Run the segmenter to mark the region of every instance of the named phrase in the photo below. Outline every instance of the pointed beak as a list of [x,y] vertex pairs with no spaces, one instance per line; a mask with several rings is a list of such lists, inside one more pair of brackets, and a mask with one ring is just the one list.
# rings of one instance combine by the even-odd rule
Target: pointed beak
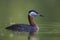
[[44,17],[44,15],[42,14],[38,14],[39,16]]

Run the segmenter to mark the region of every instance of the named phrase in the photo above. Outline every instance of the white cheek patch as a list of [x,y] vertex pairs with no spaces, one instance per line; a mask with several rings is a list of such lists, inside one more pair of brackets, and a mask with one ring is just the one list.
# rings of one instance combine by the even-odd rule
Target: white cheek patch
[[34,12],[31,12],[29,15],[33,17],[37,16],[38,14]]

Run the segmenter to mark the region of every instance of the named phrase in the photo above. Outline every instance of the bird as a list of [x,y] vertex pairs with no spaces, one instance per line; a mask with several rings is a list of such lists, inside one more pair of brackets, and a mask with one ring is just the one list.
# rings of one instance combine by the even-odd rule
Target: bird
[[39,16],[44,17],[44,15],[40,14],[35,10],[29,10],[28,13],[28,20],[30,24],[13,24],[5,28],[5,29],[17,32],[35,32],[39,30],[39,28],[34,19],[34,17]]

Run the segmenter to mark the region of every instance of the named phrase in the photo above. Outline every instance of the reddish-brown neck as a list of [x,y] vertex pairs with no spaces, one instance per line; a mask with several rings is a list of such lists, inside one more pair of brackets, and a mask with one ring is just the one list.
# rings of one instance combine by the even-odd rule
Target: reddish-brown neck
[[36,24],[33,18],[34,17],[32,17],[28,15],[28,18],[30,25],[36,26]]

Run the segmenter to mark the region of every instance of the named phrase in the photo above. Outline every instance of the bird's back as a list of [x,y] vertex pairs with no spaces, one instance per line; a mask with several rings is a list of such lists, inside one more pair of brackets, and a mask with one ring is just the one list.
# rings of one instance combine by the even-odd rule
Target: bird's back
[[16,24],[6,27],[6,29],[14,31],[23,32],[23,31],[25,32],[29,32],[32,31],[30,32],[35,31],[37,30],[37,28],[31,25],[27,24]]

